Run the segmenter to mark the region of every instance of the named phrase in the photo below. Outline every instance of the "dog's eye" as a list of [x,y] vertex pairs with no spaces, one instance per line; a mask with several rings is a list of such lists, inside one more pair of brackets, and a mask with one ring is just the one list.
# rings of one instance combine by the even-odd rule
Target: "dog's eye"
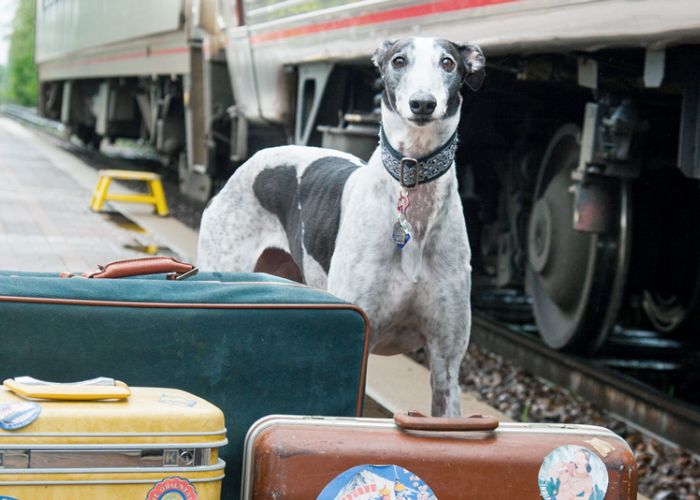
[[449,57],[445,57],[441,59],[440,64],[441,66],[444,70],[449,72],[453,70],[455,66],[455,62],[450,58]]
[[394,68],[403,68],[406,64],[406,60],[405,58],[401,56],[397,56],[392,60],[392,64]]

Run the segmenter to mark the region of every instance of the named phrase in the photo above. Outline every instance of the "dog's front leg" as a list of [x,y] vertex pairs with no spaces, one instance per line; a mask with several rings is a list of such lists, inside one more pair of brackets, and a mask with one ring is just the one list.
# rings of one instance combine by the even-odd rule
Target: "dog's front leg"
[[461,389],[459,385],[459,372],[462,360],[466,351],[466,341],[463,345],[441,346],[434,342],[427,348],[430,365],[430,377],[432,392],[431,415],[438,417],[452,417],[461,415]]

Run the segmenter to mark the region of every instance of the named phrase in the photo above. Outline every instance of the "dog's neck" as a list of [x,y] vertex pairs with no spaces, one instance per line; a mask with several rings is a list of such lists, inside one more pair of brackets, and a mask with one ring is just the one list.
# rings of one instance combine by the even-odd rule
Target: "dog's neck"
[[382,103],[382,127],[391,146],[397,151],[406,157],[421,158],[429,155],[445,144],[454,134],[459,123],[460,116],[459,112],[452,116],[443,120],[437,120],[420,127],[408,123],[396,113],[387,109]]
[[[419,159],[429,156],[444,146],[455,134],[459,121],[459,113],[444,120],[436,120],[422,127],[411,125],[395,113],[382,106],[382,130],[391,147],[404,157]],[[412,253],[418,248],[418,261],[422,253],[422,247],[431,221],[444,204],[450,193],[455,188],[456,176],[453,168],[449,168],[450,175],[441,175],[439,179],[419,184],[408,193],[410,204],[406,215],[413,228],[413,241],[409,243],[409,247],[401,254]],[[376,154],[382,167],[379,175],[383,183],[388,189],[387,193],[390,197],[390,203],[397,204],[399,192],[404,190],[394,176],[388,172],[383,160],[380,146]],[[410,274],[421,268],[414,263],[405,272]]]

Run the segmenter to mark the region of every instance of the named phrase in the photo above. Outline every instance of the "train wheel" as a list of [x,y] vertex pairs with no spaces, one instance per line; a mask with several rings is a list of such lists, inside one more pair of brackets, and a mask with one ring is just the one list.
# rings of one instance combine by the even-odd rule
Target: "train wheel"
[[642,197],[639,201],[640,210],[637,215],[640,222],[637,226],[636,241],[641,241],[647,254],[644,259],[645,269],[636,270],[638,274],[648,274],[642,293],[642,306],[648,318],[656,330],[669,336],[681,337],[687,334],[699,341],[696,333],[700,311],[700,227],[697,223],[697,215],[700,211],[700,191],[696,179],[687,179],[676,169],[667,169],[654,173],[654,177],[644,179],[641,187]]
[[559,129],[550,141],[542,160],[535,189],[528,230],[528,263],[526,273],[526,285],[533,302],[533,311],[541,335],[546,344],[552,348],[581,352],[593,352],[600,346],[615,322],[622,300],[629,259],[629,225],[630,197],[627,183],[619,183],[619,217],[615,217],[614,227],[606,233],[590,233],[573,230],[573,199],[571,174],[578,164],[580,128],[570,123]]

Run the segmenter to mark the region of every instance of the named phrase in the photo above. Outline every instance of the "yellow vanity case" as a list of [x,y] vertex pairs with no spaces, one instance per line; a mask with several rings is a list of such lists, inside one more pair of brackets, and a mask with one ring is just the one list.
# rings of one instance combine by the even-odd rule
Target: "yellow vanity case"
[[[15,384],[11,378],[0,389],[0,421],[8,408],[25,408],[17,403],[36,403],[41,409],[35,420],[24,427],[13,430],[0,429],[0,499],[75,500],[86,499],[209,500],[220,499],[225,464],[219,457],[218,449],[227,443],[223,412],[214,405],[192,394],[177,389],[128,387],[118,382],[112,388],[59,385],[40,388]],[[122,399],[97,400],[102,396]],[[37,396],[50,399],[33,399]]]

